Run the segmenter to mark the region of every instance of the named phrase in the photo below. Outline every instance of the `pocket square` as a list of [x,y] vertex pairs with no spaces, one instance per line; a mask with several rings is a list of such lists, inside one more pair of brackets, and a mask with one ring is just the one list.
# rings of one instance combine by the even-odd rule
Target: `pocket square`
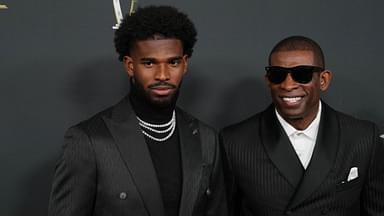
[[352,167],[350,170],[347,180],[348,182],[353,180],[357,178],[358,176],[358,168],[356,167]]

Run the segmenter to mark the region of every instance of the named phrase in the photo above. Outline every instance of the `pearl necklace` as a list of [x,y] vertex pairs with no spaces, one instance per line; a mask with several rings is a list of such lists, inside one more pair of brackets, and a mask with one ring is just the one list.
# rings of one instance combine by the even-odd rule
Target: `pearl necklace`
[[[144,121],[137,116],[135,117],[137,118],[142,129],[142,133],[147,137],[153,140],[158,142],[162,142],[170,138],[173,134],[175,130],[176,124],[175,115],[175,111],[173,111],[172,117],[170,121],[164,124],[152,124]],[[168,133],[165,137],[159,138],[153,136],[146,132],[144,129],[146,129],[151,132],[159,134],[163,134]],[[165,128],[163,129],[157,129],[159,128]]]

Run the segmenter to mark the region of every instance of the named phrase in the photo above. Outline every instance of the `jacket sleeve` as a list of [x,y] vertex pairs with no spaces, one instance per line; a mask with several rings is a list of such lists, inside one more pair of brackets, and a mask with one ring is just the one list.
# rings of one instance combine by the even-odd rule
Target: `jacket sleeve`
[[68,130],[65,136],[63,150],[61,156],[56,165],[55,170],[50,197],[48,211],[48,216],[89,216],[93,214],[94,201],[96,190],[96,166],[94,154],[89,137],[87,136],[85,132],[78,127],[73,127]]
[[384,139],[379,137],[376,127],[373,138],[374,147],[372,153],[371,161],[366,182],[363,190],[361,199],[362,201],[362,214],[360,215],[375,216],[384,215]]

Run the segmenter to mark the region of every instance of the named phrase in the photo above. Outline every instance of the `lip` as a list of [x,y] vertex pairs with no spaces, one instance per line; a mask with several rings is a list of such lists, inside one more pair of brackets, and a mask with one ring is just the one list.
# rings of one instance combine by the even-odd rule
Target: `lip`
[[175,89],[168,86],[159,86],[157,87],[151,88],[151,90],[155,95],[162,96],[167,96],[167,95],[171,94],[171,92]]
[[297,96],[279,96],[280,99],[282,103],[283,104],[288,107],[294,107],[300,104],[303,100],[304,96],[299,96],[295,95]]

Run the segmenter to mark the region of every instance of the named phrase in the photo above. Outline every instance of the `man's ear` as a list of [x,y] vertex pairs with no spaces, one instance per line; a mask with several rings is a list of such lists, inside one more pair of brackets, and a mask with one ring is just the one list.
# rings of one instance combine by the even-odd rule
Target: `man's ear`
[[188,55],[184,55],[182,58],[182,60],[184,63],[184,69],[183,73],[185,74],[188,70],[188,63],[189,59]]
[[271,84],[266,74],[264,76],[264,80],[267,86],[270,87]]
[[319,76],[320,82],[320,90],[322,91],[326,91],[328,88],[332,79],[332,72],[328,70],[325,70],[321,72]]
[[125,70],[130,77],[133,77],[134,73],[133,66],[133,59],[129,56],[124,56],[123,61],[124,66]]

